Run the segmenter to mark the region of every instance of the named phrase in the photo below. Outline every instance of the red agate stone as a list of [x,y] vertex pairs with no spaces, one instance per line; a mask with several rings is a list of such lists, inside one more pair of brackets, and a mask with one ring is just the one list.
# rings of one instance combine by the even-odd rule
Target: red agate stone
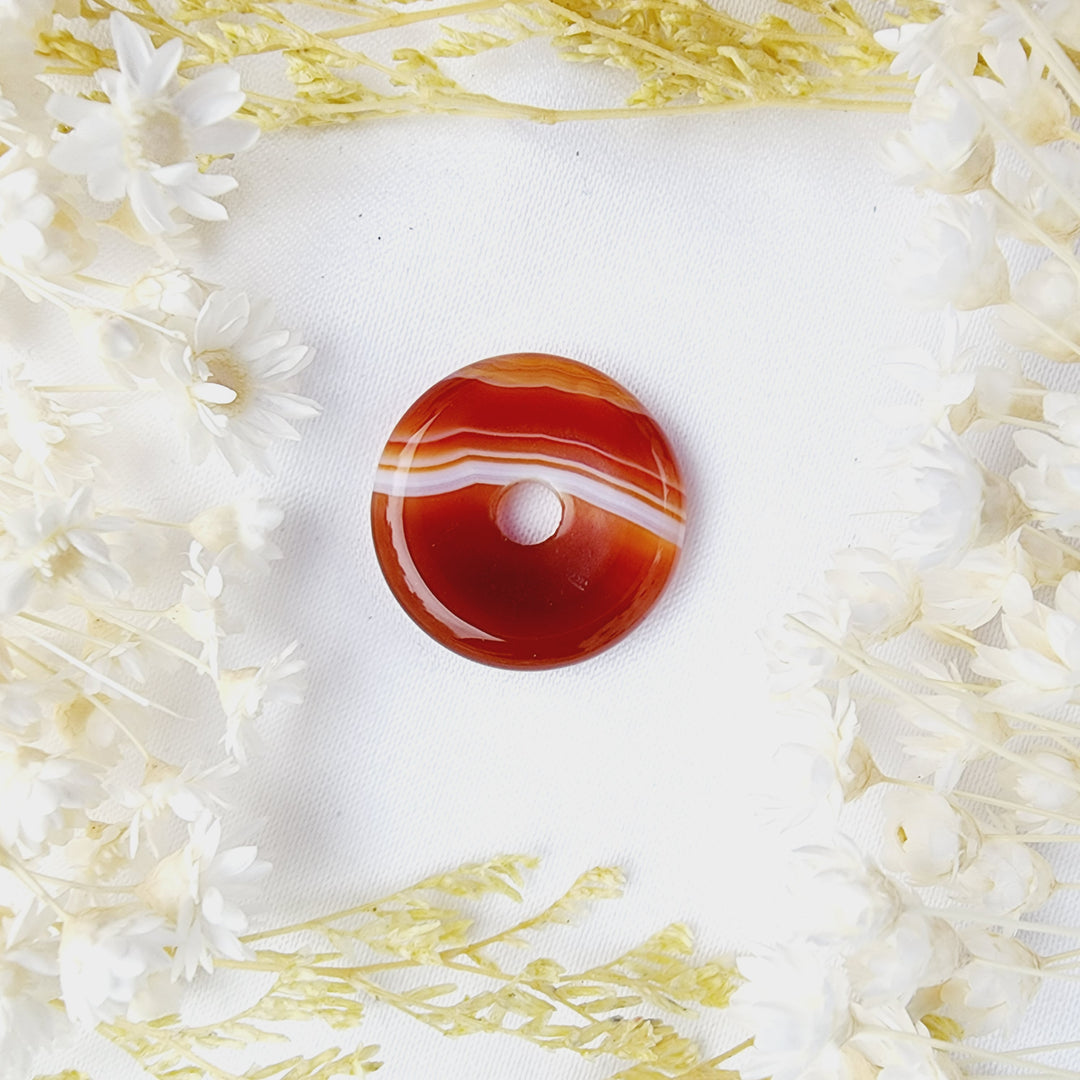
[[[398,422],[380,458],[372,504],[372,530],[380,567],[396,598],[411,618],[440,643],[473,660],[514,669],[551,667],[585,659],[615,642],[641,620],[659,596],[676,562],[684,532],[683,492],[678,466],[664,433],[629,392],[595,369],[562,357],[522,353],[490,358],[461,369],[427,390]],[[538,543],[519,543],[500,529],[498,508],[508,490],[524,481],[541,482],[556,492],[562,504],[562,518],[552,536]]]

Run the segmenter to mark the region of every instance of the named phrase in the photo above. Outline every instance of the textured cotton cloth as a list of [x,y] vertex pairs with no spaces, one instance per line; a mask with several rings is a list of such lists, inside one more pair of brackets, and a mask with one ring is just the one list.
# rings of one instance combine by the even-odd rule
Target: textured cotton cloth
[[[775,749],[758,628],[821,575],[831,552],[868,531],[860,512],[896,509],[886,476],[871,467],[881,436],[874,410],[903,396],[883,371],[886,346],[935,343],[935,321],[911,314],[885,285],[890,262],[920,215],[915,196],[894,186],[873,153],[900,117],[774,111],[541,126],[525,122],[423,117],[268,136],[233,166],[240,181],[229,224],[207,230],[211,278],[272,299],[282,320],[318,349],[303,389],[326,407],[299,443],[282,450],[279,476],[253,485],[285,506],[284,559],[248,612],[256,656],[298,639],[310,663],[311,689],[304,707],[264,727],[267,750],[246,773],[242,788],[250,813],[263,818],[260,851],[275,864],[264,918],[287,922],[374,897],[460,863],[518,850],[543,857],[525,902],[538,909],[594,864],[621,864],[631,881],[625,900],[602,904],[576,929],[543,937],[544,952],[588,964],[612,957],[672,920],[688,920],[708,953],[780,937],[791,912],[780,847],[756,821],[752,808]],[[668,590],[643,624],[612,650],[577,666],[533,673],[486,669],[439,647],[408,620],[384,584],[369,537],[368,508],[375,464],[395,420],[432,382],[481,357],[516,351],[554,352],[592,364],[626,385],[663,425],[681,462],[689,498],[687,547]],[[387,1080],[568,1079],[607,1077],[615,1064],[548,1054],[510,1038],[449,1039],[377,1006],[364,1026],[365,1041],[381,1043]],[[534,101],[545,81],[567,77],[566,105],[615,76],[507,56],[495,72],[503,96]],[[93,1076],[124,1080],[140,1072],[108,1047],[80,1063]],[[702,1035],[712,1054],[741,1038],[712,1020]],[[495,904],[491,917],[513,922],[523,911]],[[198,503],[198,487],[168,495]]]

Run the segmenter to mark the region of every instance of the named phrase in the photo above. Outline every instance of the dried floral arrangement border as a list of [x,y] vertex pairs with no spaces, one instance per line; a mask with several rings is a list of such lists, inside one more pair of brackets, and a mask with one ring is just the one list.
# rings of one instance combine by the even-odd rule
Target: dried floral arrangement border
[[[67,1022],[96,1028],[158,1077],[334,1077],[377,1068],[373,1046],[233,1064],[296,1019],[356,1028],[365,998],[386,1002],[449,1034],[496,1030],[548,1046],[623,1059],[619,1080],[981,1076],[1076,1077],[1074,1041],[1012,1046],[1001,1036],[1056,987],[1072,992],[1080,973],[1072,882],[1058,876],[1080,821],[1080,734],[1073,712],[1080,670],[1080,397],[1052,389],[1033,355],[1066,362],[1080,356],[1080,182],[1073,117],[1080,106],[1080,13],[1070,0],[957,0],[876,6],[865,17],[841,0],[797,0],[750,24],[693,0],[641,4],[304,2],[310,24],[278,2],[185,0],[173,6],[9,0],[0,14],[0,267],[6,306],[29,302],[63,312],[98,371],[89,382],[34,382],[24,356],[6,355],[2,394],[0,612],[6,621],[0,670],[0,878],[12,905],[0,913],[0,1073],[21,1076],[20,1054]],[[234,470],[271,468],[273,448],[319,411],[297,386],[311,352],[246,293],[202,281],[190,267],[189,219],[223,220],[228,161],[266,128],[425,111],[563,119],[770,105],[910,110],[911,123],[886,152],[901,181],[941,195],[898,269],[913,302],[948,309],[941,354],[907,353],[897,366],[920,402],[899,412],[894,464],[911,513],[890,548],[841,552],[822,589],[767,635],[783,710],[786,813],[821,830],[822,842],[802,851],[804,928],[768,955],[694,964],[686,928],[673,926],[608,965],[573,974],[546,957],[504,965],[502,947],[619,890],[617,870],[592,870],[542,913],[476,941],[462,903],[494,893],[518,899],[526,858],[494,859],[303,924],[252,933],[242,906],[267,869],[253,846],[222,841],[231,823],[219,785],[244,762],[262,711],[300,700],[304,668],[291,645],[260,666],[226,667],[241,641],[230,600],[246,575],[266,573],[281,513],[265,500],[241,497],[177,523],[132,508],[130,492],[111,487],[109,455],[121,452],[125,401],[158,397],[172,406],[195,461],[218,455]],[[543,36],[566,56],[628,69],[637,85],[627,104],[575,113],[498,100],[460,86],[446,69],[457,58]],[[200,971],[244,970],[273,980],[252,1008],[207,1027],[184,1025],[170,1002]],[[730,1005],[753,1038],[710,1060],[663,1022],[623,1015],[641,1004],[671,1012]],[[221,760],[182,767],[171,760],[162,731],[194,700],[217,702]],[[445,19],[432,46],[376,57],[342,42]],[[94,256],[101,231],[118,232],[147,256],[139,277],[116,282]],[[244,57],[279,56],[292,94],[271,96],[239,84]],[[840,834],[855,800],[880,796],[881,842],[859,845]],[[966,311],[992,310],[1003,344],[980,352],[960,345]],[[1002,471],[990,433],[1011,438],[1024,462]],[[914,731],[895,741],[872,737],[880,716],[898,717]],[[1022,275],[1023,249],[1044,248],[1046,262]],[[404,988],[386,977],[425,972]]]

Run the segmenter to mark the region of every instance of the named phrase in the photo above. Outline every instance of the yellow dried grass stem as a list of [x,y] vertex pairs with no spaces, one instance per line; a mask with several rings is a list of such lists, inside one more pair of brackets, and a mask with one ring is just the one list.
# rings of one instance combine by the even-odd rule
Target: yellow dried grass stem
[[[403,8],[407,0],[371,0],[356,4],[333,0],[182,0],[171,9],[152,0],[84,0],[81,17],[42,34],[41,47],[53,74],[84,76],[116,63],[113,53],[96,45],[93,24],[120,9],[149,31],[158,44],[176,37],[187,47],[181,70],[188,76],[213,63],[241,63],[248,57],[277,55],[294,92],[285,96],[261,91],[254,77],[244,82],[250,98],[244,114],[267,129],[341,123],[422,112],[527,119],[543,123],[669,114],[698,114],[767,106],[901,112],[910,107],[911,83],[887,71],[892,56],[874,40],[873,29],[846,0],[774,0],[756,23],[746,22],[700,0],[477,0]],[[587,108],[558,109],[527,102],[506,101],[478,92],[457,79],[461,60],[498,48],[509,48],[532,38],[546,39],[567,60],[610,65],[632,75],[636,84],[628,98]],[[389,35],[406,27],[430,27],[433,38],[421,47],[390,49]],[[908,5],[909,20],[930,18],[936,7],[918,0]],[[371,48],[362,52],[352,44],[360,39]],[[783,17],[795,11],[800,26]]]

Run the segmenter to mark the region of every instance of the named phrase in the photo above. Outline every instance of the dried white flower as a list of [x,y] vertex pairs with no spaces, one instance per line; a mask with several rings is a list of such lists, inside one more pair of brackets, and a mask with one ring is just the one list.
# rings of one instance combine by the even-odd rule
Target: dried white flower
[[225,581],[219,566],[213,560],[204,568],[202,560],[203,548],[194,540],[189,548],[188,557],[189,569],[183,572],[184,585],[181,601],[169,610],[168,617],[201,646],[200,659],[207,663],[212,673],[217,674],[219,646],[222,638],[238,629],[237,621],[228,611],[224,602]]
[[35,901],[16,915],[0,916],[0,1051],[5,1069],[11,1069],[10,1075],[27,1074],[30,1054],[35,1047],[46,1043],[55,1032],[56,1010],[49,1004],[57,996],[57,940],[49,931],[55,915]]
[[941,344],[936,354],[922,348],[901,348],[890,350],[889,373],[918,396],[917,404],[895,406],[882,410],[885,420],[897,432],[888,445],[894,450],[922,440],[928,428],[962,430],[952,419],[954,414],[964,412],[963,406],[972,396],[975,389],[976,373],[969,369],[975,351],[962,344],[960,320],[953,309],[947,307],[944,318],[944,332]]
[[17,148],[0,155],[0,269],[5,266],[22,274],[50,278],[60,277],[84,262],[76,244],[77,233],[58,208],[56,201],[45,191],[39,171],[31,159]]
[[914,306],[925,308],[943,308],[949,304],[961,311],[1004,303],[1010,295],[1008,266],[996,240],[997,225],[993,211],[980,203],[954,196],[935,207],[922,223],[919,232],[897,264],[897,275],[901,291]]
[[1080,11],[1071,0],[1047,0],[1039,14],[1048,29],[1061,43],[1075,50],[1080,50]]
[[91,482],[99,460],[93,451],[93,441],[108,431],[108,426],[97,412],[67,409],[51,397],[38,391],[29,380],[21,378],[22,369],[6,368],[0,374],[0,412],[6,424],[5,434],[15,448],[14,475],[23,480],[43,480],[53,491],[64,492],[74,484]]
[[793,946],[775,949],[761,956],[739,958],[738,969],[747,981],[736,990],[731,1003],[733,1017],[754,1032],[754,1047],[740,1062],[740,1074],[748,1080],[819,1080],[848,1076],[842,1047],[853,1031],[849,982],[842,967],[825,951]]
[[107,908],[63,919],[59,950],[59,976],[64,1004],[71,1019],[89,1028],[126,1012],[138,993],[143,990],[150,975],[167,967],[169,960],[166,950],[175,940],[159,917],[146,914],[119,914]]
[[993,693],[994,699],[1008,706],[1026,710],[1052,707],[1070,700],[1080,684],[1080,572],[1073,571],[1063,577],[1056,590],[1054,608],[1037,603],[1025,617],[1007,615],[1002,617],[1001,626],[1006,642],[1005,648],[979,644],[972,662],[973,670],[1002,683]]
[[224,738],[226,750],[242,763],[246,760],[253,737],[252,727],[265,708],[277,704],[300,704],[307,684],[304,677],[305,663],[294,656],[298,643],[294,642],[263,666],[221,671],[217,680],[219,696],[226,716],[226,732]]
[[231,763],[223,763],[205,770],[191,763],[181,768],[154,759],[147,764],[141,785],[121,792],[120,799],[124,806],[133,811],[127,830],[130,858],[136,857],[143,834],[158,820],[169,813],[185,823],[193,823],[210,810],[222,808],[225,804],[213,791],[213,781],[231,774],[235,769]]
[[952,887],[956,896],[968,906],[990,914],[1017,917],[1024,912],[1040,907],[1050,898],[1054,881],[1052,869],[1046,859],[1022,841],[1007,839],[992,839],[983,843],[974,859],[956,879]]
[[126,196],[139,223],[150,234],[174,234],[180,225],[173,215],[177,207],[203,220],[223,220],[227,213],[215,199],[236,187],[236,181],[227,175],[202,173],[194,159],[197,154],[227,155],[249,148],[258,134],[255,126],[230,118],[244,101],[237,73],[222,68],[202,73],[178,90],[176,72],[184,47],[177,37],[155,50],[148,32],[116,11],[109,22],[120,70],[100,70],[96,77],[108,103],[56,94],[49,100],[50,115],[73,129],[55,147],[49,160],[64,172],[86,176],[89,195],[106,203]]
[[167,918],[177,931],[177,945],[173,963],[174,976],[182,975],[189,981],[199,968],[212,972],[214,957],[242,959],[250,952],[238,939],[248,928],[248,918],[237,903],[246,898],[270,870],[270,864],[257,858],[257,850],[253,845],[219,850],[221,839],[221,822],[206,813],[191,825],[188,845],[158,863],[139,888],[139,894],[151,908]]
[[981,96],[999,115],[1004,124],[1020,139],[1035,147],[1067,137],[1071,127],[1070,102],[1056,85],[1044,78],[1045,62],[1037,52],[1029,56],[1018,39],[999,41],[985,48],[982,53],[984,59],[997,77],[997,81],[983,78],[974,80]]
[[256,497],[243,497],[225,505],[208,508],[195,517],[189,525],[189,530],[193,538],[205,548],[218,556],[219,565],[261,573],[269,571],[269,562],[281,558],[281,552],[269,539],[270,535],[280,524],[284,516],[281,510],[268,500]]
[[1014,938],[983,930],[970,930],[964,934],[964,943],[972,958],[956,971],[940,988],[941,1014],[958,1021],[967,1036],[977,1036],[1000,1030],[1008,1030],[1016,1024],[1033,999],[1040,986],[1038,958],[1032,951]]
[[849,630],[859,638],[865,640],[883,641],[900,635],[920,617],[922,594],[919,580],[911,566],[875,549],[863,547],[845,549],[833,554],[834,568],[825,572],[826,586],[834,602],[847,602],[850,610]]
[[[1080,816],[1080,757],[1054,750],[1040,750],[1021,755],[1024,763],[1009,761],[1003,762],[999,770],[999,778],[1004,794],[1029,808],[1016,813],[1017,821],[1026,827],[1047,832],[1058,832],[1064,828],[1064,824],[1050,815]],[[1054,775],[1061,778],[1055,782]]]
[[879,940],[894,927],[909,900],[897,882],[888,876],[853,842],[841,834],[835,834],[828,846],[809,846],[798,850],[799,868],[807,873],[808,881],[797,880],[793,887],[797,902],[796,913],[808,941],[816,946],[837,948],[843,955],[850,955],[868,944]]
[[900,874],[914,886],[928,886],[948,883],[971,863],[978,851],[980,843],[980,831],[974,819],[941,795],[897,788],[888,793],[884,802],[885,819],[883,861],[886,867]]
[[212,287],[199,279],[188,269],[172,266],[166,266],[154,269],[141,276],[128,290],[128,297],[133,309],[154,311],[169,316],[192,320],[196,319]]
[[885,48],[896,54],[891,66],[893,72],[919,78],[919,91],[924,93],[953,76],[963,77],[973,74],[981,48],[989,41],[985,29],[988,18],[997,9],[996,0],[952,0],[939,17],[928,23],[908,23],[899,27],[876,32],[875,39]]
[[958,1073],[947,1054],[939,1053],[928,1040],[928,1033],[924,1025],[915,1022],[901,1001],[889,1001],[868,1008],[863,1004],[853,1004],[853,1013],[859,1025],[849,1044],[875,1068],[866,1074],[878,1080],[958,1080]]
[[1063,362],[1071,362],[1080,358],[1080,287],[1075,271],[1056,258],[1050,258],[1021,279],[1014,290],[1015,305],[1000,312],[1000,325],[1003,336],[1015,345]]
[[1035,573],[1031,558],[1020,542],[1020,534],[1018,530],[996,544],[969,550],[955,565],[931,568],[924,573],[922,583],[924,601],[923,618],[929,623],[974,629],[986,624],[1002,611],[1024,617],[1033,610],[1034,600],[1032,585]]
[[991,755],[1010,733],[1008,726],[996,712],[989,708],[974,694],[956,691],[946,694],[920,694],[897,704],[897,712],[923,734],[917,736],[899,735],[898,740],[920,775],[931,774],[937,791],[946,792],[954,789],[968,764]]
[[838,603],[827,597],[804,594],[799,598],[804,606],[792,617],[774,619],[759,634],[765,648],[774,693],[783,694],[808,689],[825,680],[843,678],[852,673],[852,667],[840,654],[850,639],[850,606],[845,602]]
[[218,290],[210,294],[196,318],[192,345],[173,359],[174,397],[185,420],[193,460],[200,462],[216,449],[237,473],[250,463],[266,473],[272,470],[267,450],[274,441],[299,439],[294,422],[316,416],[319,410],[314,401],[295,393],[296,378],[313,357],[309,347],[295,342],[290,332],[277,326],[269,306],[251,302],[245,293],[235,290]]
[[943,85],[915,98],[910,115],[910,128],[887,142],[885,147],[886,163],[901,183],[949,194],[964,194],[986,187],[990,181],[995,161],[994,142],[985,131],[979,112],[952,86]]
[[923,569],[941,564],[954,565],[975,545],[995,542],[1014,530],[1023,520],[1026,511],[1008,481],[987,471],[959,439],[937,430],[930,430],[921,443],[908,448],[906,465],[900,470],[897,484],[901,500],[914,515],[896,539],[895,550],[898,558],[914,560]]
[[774,757],[777,783],[780,794],[776,810],[784,809],[789,824],[795,824],[821,813],[837,814],[841,806],[863,794],[879,777],[870,753],[858,735],[859,721],[846,682],[841,682],[834,700],[820,690],[809,690],[794,695],[780,706],[776,719],[785,737]]
[[92,490],[83,486],[67,500],[52,499],[37,507],[27,507],[12,511],[4,516],[7,544],[0,566],[0,613],[11,614],[18,611],[28,602],[35,584],[48,589],[75,585],[99,597],[114,598],[131,581],[126,571],[113,560],[113,553],[104,535],[125,530],[130,523],[123,518],[96,514],[92,507]]
[[846,960],[846,969],[861,1003],[874,1006],[896,1003],[906,1004],[920,988],[937,985],[954,971],[958,963],[959,945],[956,933],[945,920],[925,914],[917,903],[899,909],[893,922],[874,937],[866,939]]
[[0,845],[29,856],[40,854],[49,842],[63,842],[75,826],[85,819],[85,810],[98,804],[103,796],[96,770],[88,763],[58,754],[50,754],[0,733]]
[[1024,177],[1008,167],[1000,170],[995,183],[1005,201],[1016,209],[1017,213],[1003,216],[1002,228],[1026,242],[1042,244],[1047,236],[1060,243],[1070,244],[1080,232],[1080,156],[1072,146],[1038,147],[1034,152],[1042,168],[1057,182],[1053,183],[1035,173]]
[[9,682],[0,680],[0,731],[32,737],[32,729],[37,727],[44,715],[43,706],[50,696],[48,684],[24,678],[20,678],[15,681]]

